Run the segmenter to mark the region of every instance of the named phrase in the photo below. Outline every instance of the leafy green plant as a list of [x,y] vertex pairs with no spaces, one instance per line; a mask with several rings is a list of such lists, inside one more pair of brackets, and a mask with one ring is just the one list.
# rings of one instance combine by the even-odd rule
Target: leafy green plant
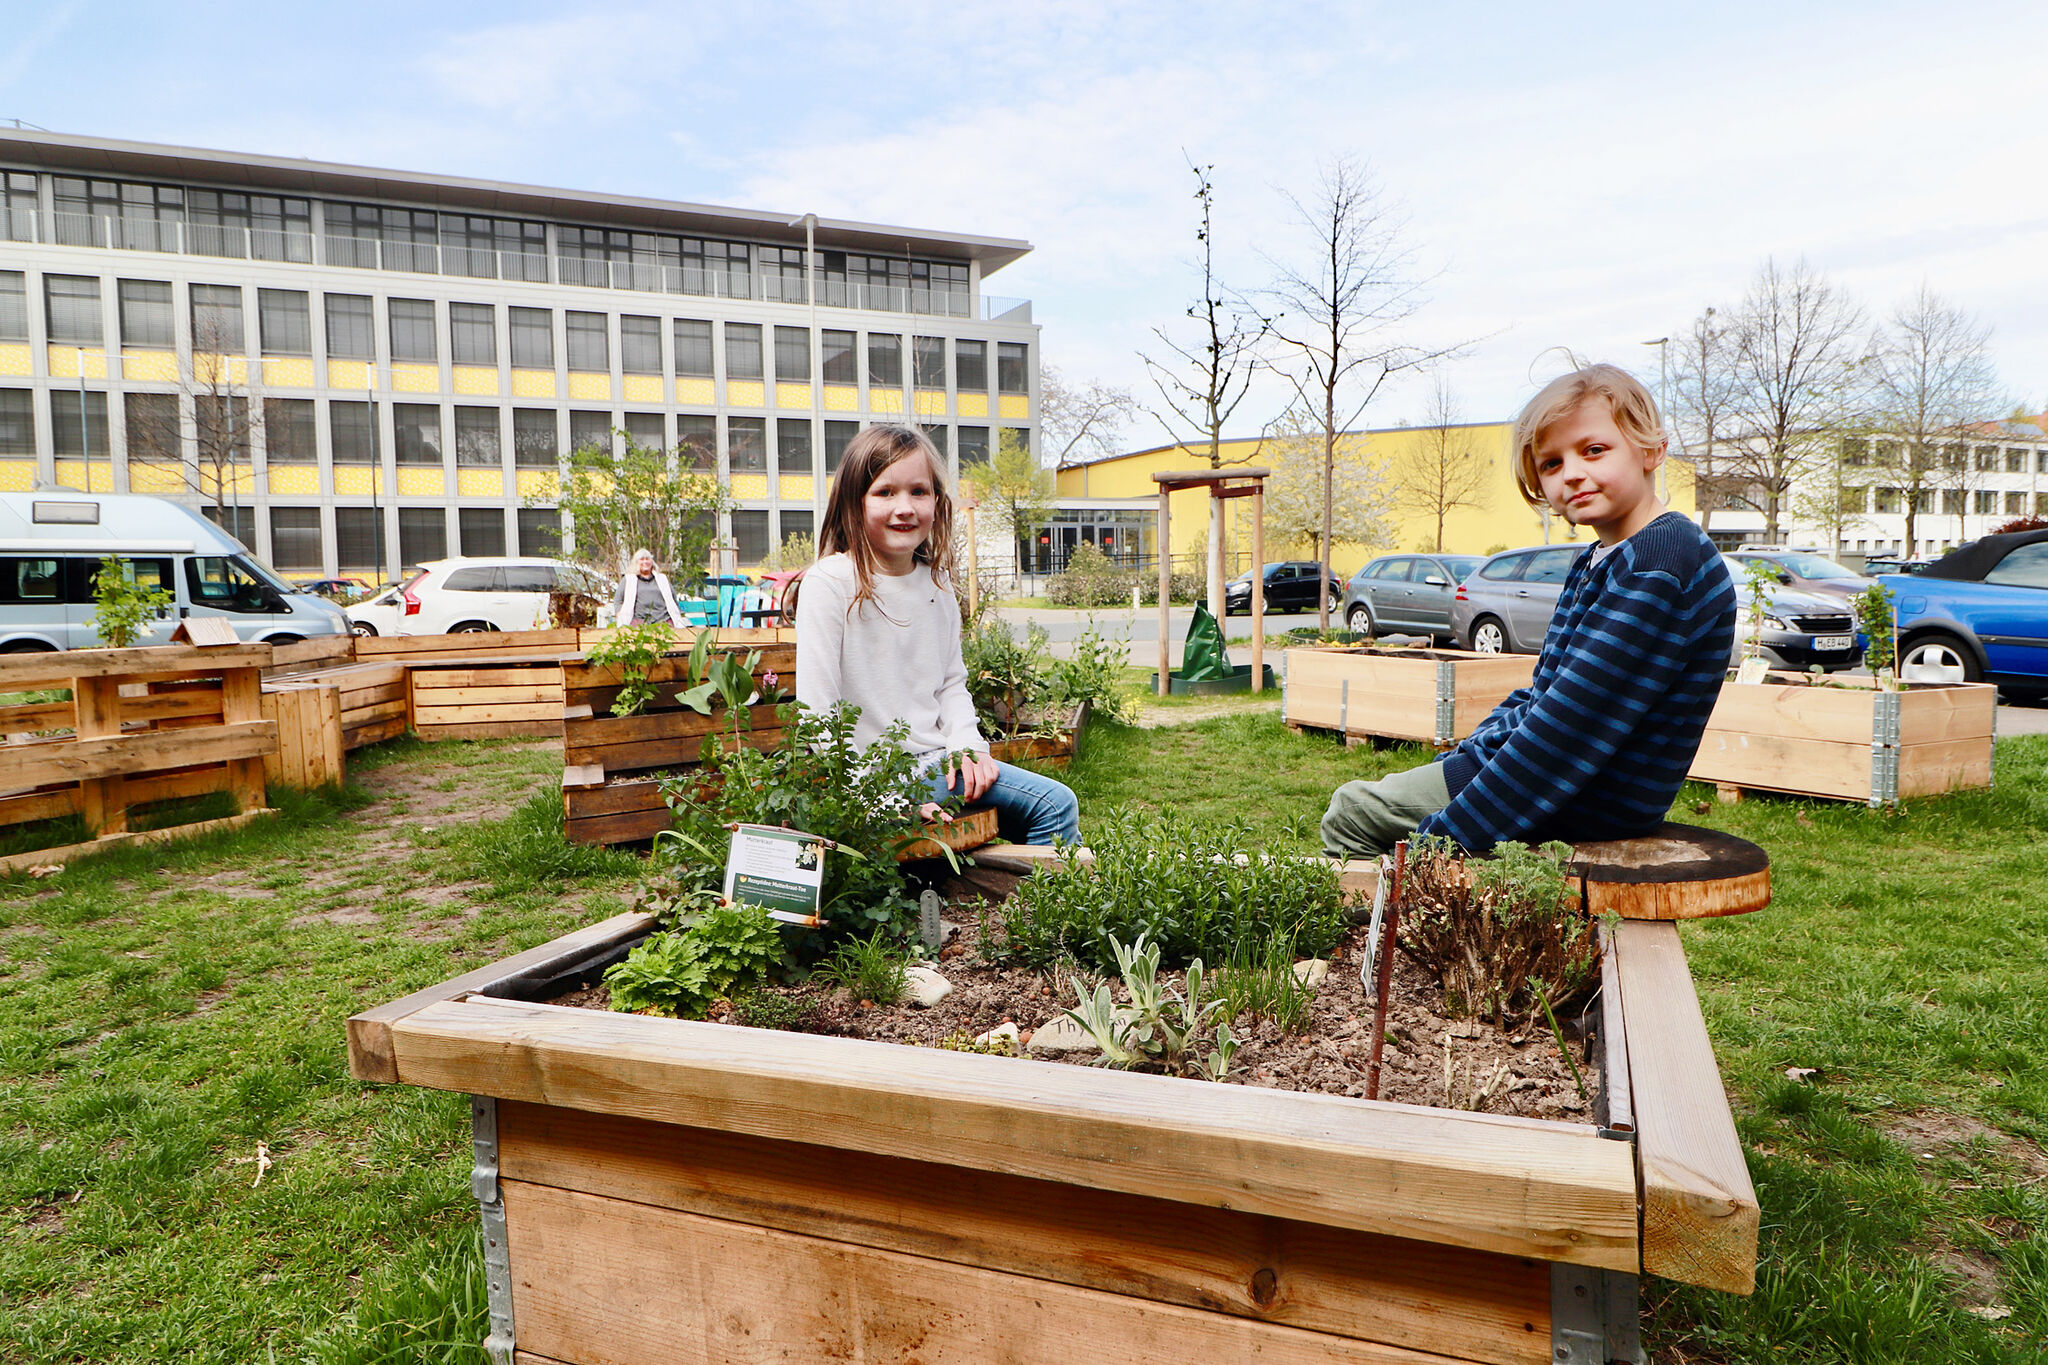
[[[1228,1074],[1236,1045],[1227,1018],[1210,1022],[1224,1004],[1222,997],[1203,999],[1204,971],[1199,958],[1187,967],[1184,992],[1159,979],[1160,949],[1141,932],[1131,944],[1109,939],[1127,1001],[1116,1004],[1109,984],[1097,984],[1091,992],[1078,974],[1069,979],[1078,1004],[1063,1015],[1086,1032],[1098,1047],[1095,1064],[1126,1070],[1150,1064],[1173,1070],[1194,1069],[1208,1079],[1219,1080]],[[1207,1054],[1190,1056],[1207,1034],[1215,1045]]]
[[1882,682],[1887,676],[1896,682],[1895,618],[1893,608],[1894,593],[1881,584],[1874,583],[1850,600],[1860,629],[1867,637],[1864,661],[1871,674]]
[[[1157,603],[1157,571],[1118,566],[1095,545],[1084,542],[1074,548],[1065,571],[1047,579],[1046,598],[1053,606],[1078,607],[1127,607],[1135,587],[1142,602]],[[1176,572],[1170,574],[1170,600],[1177,602],[1198,601],[1204,589],[1201,574]]]
[[1778,565],[1766,559],[1759,558],[1745,561],[1744,568],[1748,592],[1747,613],[1748,634],[1744,647],[1744,658],[1751,659],[1761,657],[1761,637],[1774,593],[1780,582]]
[[733,1001],[736,1020],[749,1027],[787,1031],[802,1031],[816,1013],[818,1002],[805,996],[760,989],[756,989],[739,994]]
[[687,927],[656,934],[636,947],[625,960],[608,969],[604,978],[615,1010],[703,1019],[715,1002],[761,982],[788,959],[776,923],[758,906],[734,904],[717,906],[698,915]]
[[141,635],[146,622],[170,606],[174,599],[162,587],[144,587],[135,580],[132,562],[112,555],[102,559],[97,576],[95,591],[95,610],[89,622],[106,647],[117,648],[132,646]]
[[1217,974],[1217,986],[1225,1003],[1224,1014],[1233,1021],[1243,1018],[1270,1021],[1287,1033],[1300,1033],[1306,1025],[1315,992],[1293,971],[1296,959],[1291,941],[1275,938],[1244,957],[1233,961]]
[[1263,955],[1269,943],[1282,939],[1307,954],[1322,956],[1341,939],[1349,926],[1335,869],[1328,861],[1251,852],[1254,842],[1242,822],[1194,820],[1177,814],[1114,810],[1090,828],[1093,869],[1083,871],[1071,854],[1064,867],[1041,869],[1019,884],[1010,900],[995,908],[984,950],[996,958],[1044,968],[1065,953],[1107,969],[1116,965],[1109,940],[1135,941],[1142,933],[1159,946],[1168,964],[1241,961]]
[[[648,671],[662,658],[674,640],[673,628],[667,622],[650,622],[637,625],[620,627],[606,633],[603,639],[587,653],[587,661],[594,665],[619,666],[623,683],[610,709],[613,715],[622,717],[637,713],[658,695],[658,689],[647,680]],[[700,632],[699,641],[709,638],[710,632]]]
[[865,938],[850,938],[841,944],[815,969],[814,976],[844,989],[856,999],[886,1004],[894,1003],[901,997],[906,979],[907,962],[899,944],[878,930]]

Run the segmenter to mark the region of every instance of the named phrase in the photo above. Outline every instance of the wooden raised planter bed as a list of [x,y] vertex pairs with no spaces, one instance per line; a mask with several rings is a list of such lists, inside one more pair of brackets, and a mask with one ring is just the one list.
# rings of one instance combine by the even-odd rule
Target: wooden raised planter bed
[[1511,1118],[955,1052],[525,1003],[592,976],[653,927],[629,913],[351,1019],[353,1075],[471,1094],[494,1358],[536,1365],[738,1360],[1049,1361],[1088,1351],[1135,1362],[1238,1361],[1593,1365],[1641,1358],[1635,1327],[1636,1277],[1642,1272],[1741,1293],[1753,1287],[1758,1210],[1674,924],[1625,920],[1607,939],[1597,1036],[1606,1080],[1594,1125]]
[[1867,679],[1844,679],[1816,687],[1799,675],[1779,674],[1760,684],[1725,683],[1688,775],[1719,785],[1726,800],[1747,789],[1865,802],[1874,807],[1891,805],[1902,799],[1990,785],[1993,774],[1996,688],[1985,684],[1907,683],[1898,691],[1877,690]]
[[1333,730],[1353,739],[1371,737],[1425,743],[1444,749],[1465,738],[1508,694],[1532,682],[1536,656],[1368,646],[1356,648],[1302,647],[1285,650],[1286,674],[1283,690],[1283,718],[1290,727]]
[[1057,768],[1066,768],[1078,754],[1091,709],[1091,704],[1084,700],[1062,717],[1056,735],[1030,734],[990,738],[990,755],[1000,761],[1014,763],[1034,762]]

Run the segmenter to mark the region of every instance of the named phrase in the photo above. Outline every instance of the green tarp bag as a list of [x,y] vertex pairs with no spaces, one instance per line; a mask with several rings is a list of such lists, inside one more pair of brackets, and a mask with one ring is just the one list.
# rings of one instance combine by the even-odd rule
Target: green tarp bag
[[1229,667],[1225,651],[1223,633],[1215,618],[1203,604],[1197,604],[1185,638],[1182,664],[1175,675],[1186,681],[1195,682],[1223,679],[1229,675]]

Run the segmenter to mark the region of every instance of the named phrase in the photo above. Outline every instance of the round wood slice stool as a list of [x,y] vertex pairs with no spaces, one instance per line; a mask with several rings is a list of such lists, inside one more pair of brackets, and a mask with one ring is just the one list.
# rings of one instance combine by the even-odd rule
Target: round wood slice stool
[[1632,839],[1584,843],[1575,846],[1571,867],[1583,877],[1588,911],[1598,914],[1611,912],[1629,920],[1672,920],[1742,914],[1764,909],[1771,900],[1769,857],[1760,846],[1717,830],[1666,822],[1650,834]]
[[994,840],[998,832],[997,811],[991,806],[967,807],[950,821],[933,820],[923,823],[921,837],[903,846],[896,854],[897,861],[903,862],[944,856],[947,849],[962,852],[978,848]]

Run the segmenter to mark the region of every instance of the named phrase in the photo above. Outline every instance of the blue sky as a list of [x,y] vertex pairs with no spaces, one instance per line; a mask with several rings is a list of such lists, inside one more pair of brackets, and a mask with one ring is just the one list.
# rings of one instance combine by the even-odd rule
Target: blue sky
[[[1191,156],[1216,167],[1218,249],[1226,282],[1252,291],[1301,247],[1280,192],[1309,193],[1321,158],[1348,152],[1369,162],[1434,283],[1404,333],[1423,345],[1474,342],[1443,369],[1468,421],[1505,417],[1556,367],[1556,346],[1656,374],[1656,353],[1639,342],[1682,330],[1704,305],[1732,306],[1759,261],[1805,257],[1880,316],[1924,281],[1993,325],[1996,364],[2015,399],[2048,405],[2048,97],[2035,55],[2048,49],[2048,7],[2017,4],[1722,4],[1659,17],[1676,7],[1362,4],[1044,3],[1033,5],[349,4],[259,14],[242,7],[57,4],[0,27],[0,115],[64,132],[179,143],[1020,237],[1038,249],[988,282],[989,293],[1033,298],[1051,364],[1151,394],[1136,354],[1195,297]],[[1423,383],[1394,385],[1365,415],[1373,426],[1423,418]],[[1283,401],[1271,383],[1240,411],[1247,435]],[[1148,420],[1129,429],[1134,445],[1159,439]]]

